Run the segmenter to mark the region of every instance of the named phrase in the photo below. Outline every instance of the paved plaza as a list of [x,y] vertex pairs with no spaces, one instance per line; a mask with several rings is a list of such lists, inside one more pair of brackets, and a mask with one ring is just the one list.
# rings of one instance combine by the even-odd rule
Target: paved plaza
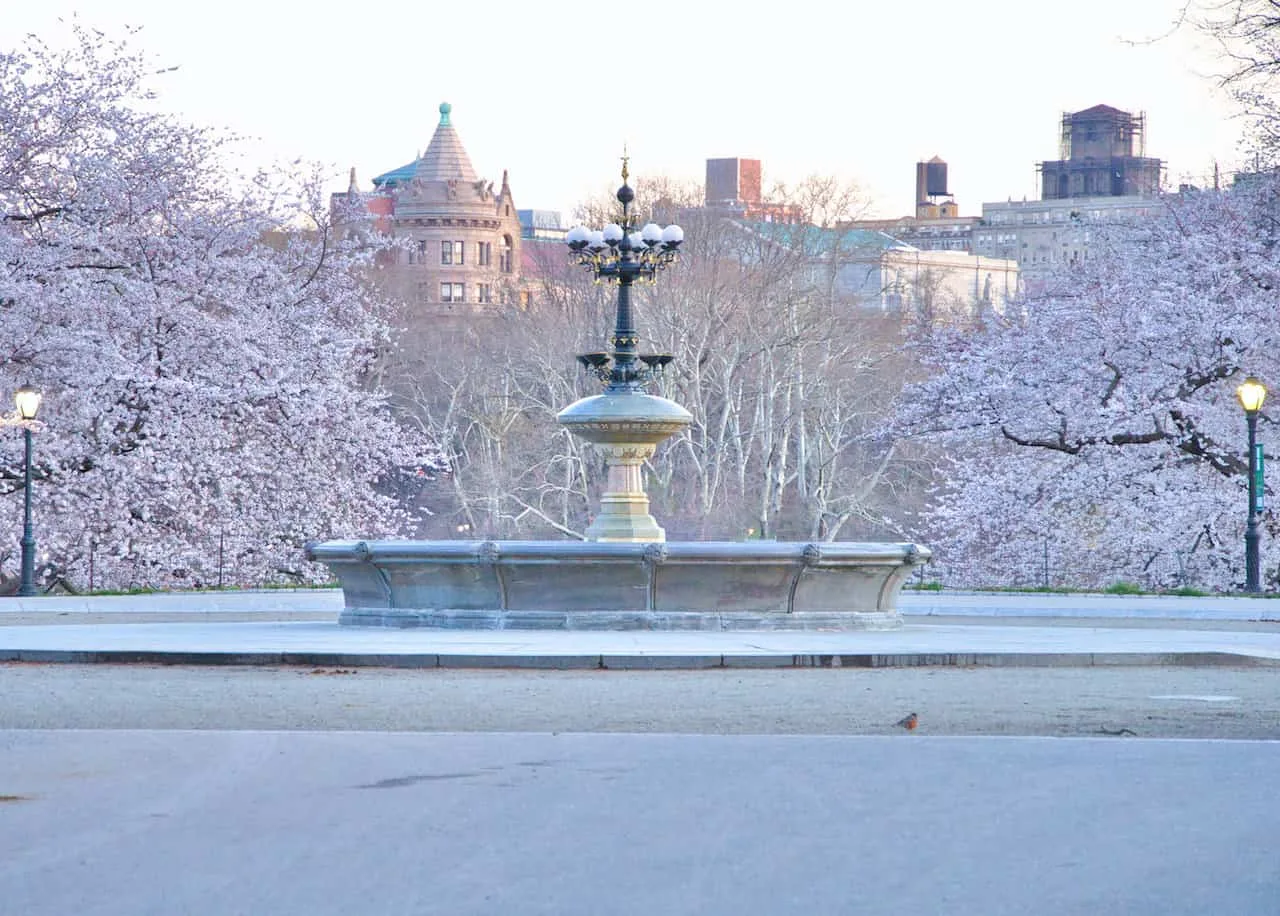
[[1268,787],[1280,765],[1280,743],[1018,739],[729,736],[0,731],[0,778],[10,799],[0,809],[0,879],[9,913],[133,916],[184,914],[724,914],[836,913],[1131,914],[1274,913],[1280,883],[1273,856],[1280,803]]
[[1110,596],[971,595],[913,595],[901,629],[889,631],[724,632],[449,630],[338,626],[341,593],[330,590],[14,600],[0,608],[0,661],[392,665],[437,667],[661,668],[811,666],[1206,664],[1274,664],[1280,661],[1280,624],[1272,619],[1277,602],[1258,599],[1117,598]]
[[[0,610],[0,838],[4,910],[32,914],[583,914],[974,913],[991,914],[1274,913],[1280,882],[1274,858],[1280,802],[1267,787],[1280,766],[1280,627],[1236,606],[1173,617],[1159,607],[1125,618],[1117,607],[977,614],[977,608],[911,614],[902,630],[878,633],[484,633],[338,628],[331,609],[284,595],[259,604],[135,602]],[[919,728],[909,732],[892,724],[908,712],[919,713]]]

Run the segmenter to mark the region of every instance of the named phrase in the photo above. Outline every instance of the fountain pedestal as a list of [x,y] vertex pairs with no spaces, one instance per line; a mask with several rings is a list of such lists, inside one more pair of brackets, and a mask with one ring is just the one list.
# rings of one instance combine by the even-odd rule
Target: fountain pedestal
[[608,474],[599,512],[585,532],[587,540],[605,542],[665,542],[665,533],[649,511],[649,499],[643,487],[643,463],[652,456],[658,443],[688,427],[693,416],[674,401],[634,391],[619,391],[581,399],[560,412],[556,419],[573,433],[600,446],[608,466]]

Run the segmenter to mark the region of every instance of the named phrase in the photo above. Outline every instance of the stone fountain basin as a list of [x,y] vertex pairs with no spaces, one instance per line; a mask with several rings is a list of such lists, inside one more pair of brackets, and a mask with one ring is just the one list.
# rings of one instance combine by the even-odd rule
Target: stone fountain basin
[[896,598],[914,567],[930,558],[928,549],[909,543],[698,542],[630,543],[554,541],[375,541],[337,540],[307,545],[307,558],[327,564],[341,582],[346,603],[338,621],[345,625],[463,629],[650,630],[732,630],[891,629],[902,625]]
[[692,420],[692,415],[680,405],[667,399],[638,392],[608,393],[582,398],[562,410],[557,416],[557,421],[579,436],[597,444],[614,444],[629,443],[655,445],[687,428]]

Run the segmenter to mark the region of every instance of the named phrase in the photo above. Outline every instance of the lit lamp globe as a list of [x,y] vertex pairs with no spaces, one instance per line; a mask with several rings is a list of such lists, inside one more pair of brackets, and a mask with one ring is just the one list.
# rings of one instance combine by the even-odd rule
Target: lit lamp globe
[[590,240],[590,232],[584,227],[580,225],[571,229],[566,236],[566,241],[570,249],[574,251],[580,251],[586,248]]
[[1248,413],[1254,413],[1260,410],[1266,395],[1266,387],[1255,378],[1249,377],[1237,389],[1237,396],[1244,410]]
[[25,421],[30,421],[35,419],[38,412],[42,397],[40,391],[30,386],[24,385],[15,392],[15,401],[19,417]]

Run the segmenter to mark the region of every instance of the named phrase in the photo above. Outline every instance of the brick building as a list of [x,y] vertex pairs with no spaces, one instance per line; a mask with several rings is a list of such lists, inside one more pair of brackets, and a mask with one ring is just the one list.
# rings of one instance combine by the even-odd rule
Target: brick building
[[392,235],[406,242],[380,264],[376,283],[406,303],[403,324],[412,331],[417,323],[448,315],[486,314],[501,306],[518,303],[521,259],[521,226],[505,171],[499,188],[477,175],[451,119],[451,105],[439,105],[440,120],[424,153],[414,161],[373,178],[374,191],[361,193],[355,182],[354,169],[348,192],[334,196],[334,206],[355,204],[367,228]]

